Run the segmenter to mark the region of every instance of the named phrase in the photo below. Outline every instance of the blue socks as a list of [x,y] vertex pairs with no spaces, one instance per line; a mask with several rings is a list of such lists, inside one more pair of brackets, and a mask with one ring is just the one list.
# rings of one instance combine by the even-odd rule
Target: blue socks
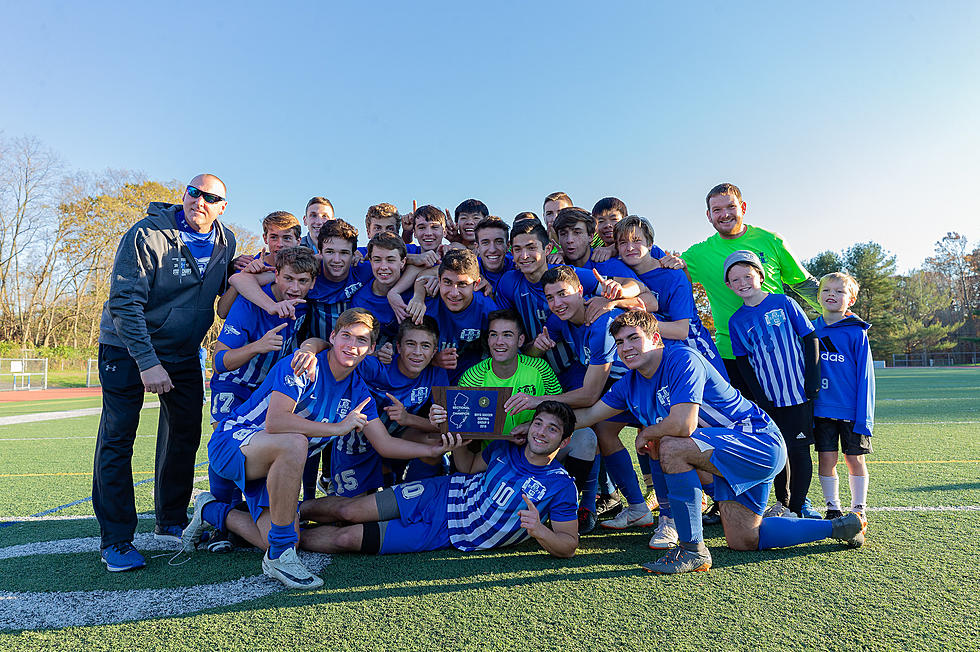
[[702,493],[701,482],[696,470],[692,469],[683,473],[663,474],[668,490],[668,498],[680,542],[691,543],[703,543],[703,529],[701,517],[701,509]]
[[667,518],[673,518],[673,514],[670,503],[668,499],[668,488],[662,468],[658,459],[647,458],[650,459],[651,475],[655,493],[659,506],[660,516]]
[[607,470],[610,476],[626,498],[629,505],[636,505],[645,503],[629,452],[625,448],[615,453],[603,456]]
[[229,512],[233,508],[231,504],[218,500],[206,504],[202,509],[202,516],[203,520],[212,525],[219,530],[225,530],[225,520]]
[[268,553],[269,559],[278,559],[285,551],[296,546],[298,539],[292,522],[286,525],[277,525],[272,522],[268,536],[268,541],[270,545]]
[[828,520],[786,518],[781,517],[763,518],[759,531],[759,542],[758,546],[759,550],[791,546],[821,540],[831,537],[833,530],[832,522]]

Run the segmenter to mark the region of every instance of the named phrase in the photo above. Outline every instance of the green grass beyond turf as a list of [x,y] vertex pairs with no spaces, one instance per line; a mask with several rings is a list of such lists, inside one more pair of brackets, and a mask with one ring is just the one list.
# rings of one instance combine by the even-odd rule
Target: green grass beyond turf
[[[637,565],[656,556],[646,546],[650,530],[583,536],[578,554],[571,560],[552,559],[531,542],[514,549],[475,553],[449,551],[388,557],[336,556],[323,572],[324,588],[307,592],[278,591],[255,599],[178,616],[154,618],[152,608],[142,620],[94,626],[0,632],[0,650],[47,649],[399,649],[571,650],[978,649],[980,627],[976,614],[980,584],[980,404],[980,368],[878,370],[878,403],[869,501],[872,507],[921,509],[871,512],[867,545],[855,551],[828,541],[777,551],[741,553],[726,549],[720,526],[705,529],[714,560],[712,571],[672,577],[646,575]],[[203,590],[195,587],[250,577],[243,586],[261,586],[260,555],[249,550],[221,556],[198,552],[184,565],[168,566],[168,557],[149,551],[147,569],[136,573],[106,574],[95,552],[37,555],[0,559],[0,621],[40,593],[54,594],[67,612],[91,599],[84,591],[118,592],[118,599],[166,605]],[[93,416],[0,427],[0,517],[25,517],[89,496],[98,417]],[[83,502],[44,519],[0,528],[0,553],[14,545],[98,535],[97,523],[80,517],[92,514],[91,502]],[[134,481],[152,477],[156,409],[145,410],[134,453]],[[153,510],[151,481],[136,488],[138,511]],[[61,403],[44,409],[3,409],[2,416],[90,405]],[[839,466],[843,500],[848,499],[846,470]],[[821,496],[816,478],[809,494],[819,505]],[[961,511],[927,510],[942,506],[975,508]],[[140,520],[140,532],[152,531],[152,520]],[[134,599],[122,591],[144,590]],[[207,459],[203,444],[197,461]]]

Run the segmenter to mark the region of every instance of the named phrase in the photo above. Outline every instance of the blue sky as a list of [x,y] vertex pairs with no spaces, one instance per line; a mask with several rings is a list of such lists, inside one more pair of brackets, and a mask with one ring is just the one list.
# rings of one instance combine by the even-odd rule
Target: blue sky
[[360,227],[368,205],[387,200],[408,211],[412,200],[450,207],[475,196],[508,221],[521,209],[539,212],[546,193],[562,189],[586,209],[603,196],[620,196],[632,212],[652,218],[661,246],[680,250],[712,233],[704,215],[704,194],[714,184],[730,180],[741,187],[749,204],[747,222],[782,232],[801,257],[871,239],[898,255],[900,269],[917,266],[946,231],[957,230],[980,241],[979,221],[970,201],[980,178],[980,81],[980,3],[961,3],[694,3],[681,8],[665,3],[486,3],[282,3],[166,3],[166,9],[146,3],[4,3],[4,38],[0,43],[0,128],[6,136],[35,135],[62,155],[73,169],[93,171],[113,168],[138,169],[151,178],[187,180],[199,171],[214,171],[226,181],[231,199],[226,218],[256,231],[263,215],[282,208],[300,215],[310,195],[328,195],[341,216]]

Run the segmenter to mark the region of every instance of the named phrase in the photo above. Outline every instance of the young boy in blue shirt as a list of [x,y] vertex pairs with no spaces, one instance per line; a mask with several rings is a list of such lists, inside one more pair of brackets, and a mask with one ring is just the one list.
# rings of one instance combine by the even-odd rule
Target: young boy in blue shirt
[[823,312],[814,324],[821,346],[820,359],[821,389],[814,403],[814,434],[819,466],[819,477],[827,511],[825,518],[831,519],[842,515],[836,467],[838,460],[838,446],[843,450],[848,471],[851,496],[851,510],[864,514],[867,505],[868,475],[865,456],[873,451],[871,441],[874,417],[875,381],[871,351],[867,335],[868,324],[849,311],[857,297],[859,286],[854,278],[845,273],[835,272],[821,277],[818,298]]
[[[366,258],[372,269],[373,281],[365,285],[353,295],[349,306],[364,308],[373,314],[381,323],[381,332],[378,342],[378,348],[395,340],[398,332],[398,321],[388,296],[390,291],[398,282],[405,271],[407,252],[406,245],[399,236],[392,232],[383,232],[371,238],[366,248]],[[412,298],[412,291],[401,293],[401,300],[406,301]]]
[[788,467],[776,478],[775,491],[778,502],[767,514],[782,515],[785,510],[809,518],[821,518],[807,503],[804,513],[806,494],[812,479],[812,465],[810,447],[813,443],[812,399],[816,397],[819,385],[818,343],[811,324],[798,304],[784,294],[771,294],[760,289],[765,273],[760,258],[752,251],[740,250],[729,255],[724,262],[725,283],[744,303],[729,320],[729,332],[736,362],[759,404],[775,421],[786,442],[788,453]]
[[476,252],[479,258],[481,280],[493,290],[504,274],[514,268],[513,258],[509,252],[509,226],[500,218],[491,216],[479,222],[475,228],[476,240]]

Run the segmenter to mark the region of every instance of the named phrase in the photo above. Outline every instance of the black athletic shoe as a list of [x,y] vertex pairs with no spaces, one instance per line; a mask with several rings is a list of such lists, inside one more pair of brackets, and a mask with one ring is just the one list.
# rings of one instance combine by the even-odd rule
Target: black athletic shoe
[[702,514],[702,522],[703,526],[712,526],[721,523],[721,519],[719,505],[717,502],[713,502],[707,511]]
[[580,507],[578,511],[578,531],[579,535],[583,535],[591,533],[596,528],[597,519],[596,514],[585,507]]
[[833,509],[828,509],[824,517],[824,520],[832,520],[839,517],[843,516],[842,511]]
[[216,530],[211,533],[211,536],[206,543],[206,547],[209,552],[218,554],[230,552],[234,547],[227,531],[220,530]]
[[601,519],[613,518],[621,512],[623,508],[620,494],[617,492],[609,496],[599,496],[597,500],[597,517]]

